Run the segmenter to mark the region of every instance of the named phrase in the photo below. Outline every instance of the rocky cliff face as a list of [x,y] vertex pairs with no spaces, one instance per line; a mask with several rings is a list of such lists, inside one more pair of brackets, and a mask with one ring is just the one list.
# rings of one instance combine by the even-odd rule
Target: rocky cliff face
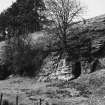
[[[101,15],[103,16],[98,16],[94,18],[88,19],[86,21],[82,22],[78,22],[78,25],[74,25],[73,28],[80,28],[80,30],[78,34],[79,34],[83,35],[92,39],[92,47],[93,52],[98,50],[103,43],[104,41],[105,43],[105,15]],[[72,65],[70,62],[69,67],[68,67],[65,62],[65,58],[60,60],[57,64],[57,62],[55,63],[54,59],[50,59],[52,58],[50,55],[48,59],[47,57],[46,64],[45,62],[42,68],[42,71],[45,71],[42,73],[43,77],[42,77],[38,80],[43,80],[47,81],[45,80],[56,79],[67,80],[71,78],[72,78],[71,69],[72,71]],[[86,74],[90,72],[90,66],[88,62],[84,61],[82,61],[81,64],[82,70],[82,74]],[[105,64],[104,57],[103,57],[99,59],[99,64],[98,64],[96,69],[100,69],[105,67]],[[47,75],[43,75],[44,74],[46,74],[47,72]],[[103,55],[105,55],[104,53]]]
[[69,66],[66,65],[65,58],[63,58],[59,60],[58,59],[59,56],[57,56],[49,55],[44,61],[42,67],[41,71],[43,71],[39,74],[40,76],[39,81],[43,81],[56,80],[61,79],[62,80],[66,80],[71,78],[72,77],[71,72],[71,64],[69,64]]

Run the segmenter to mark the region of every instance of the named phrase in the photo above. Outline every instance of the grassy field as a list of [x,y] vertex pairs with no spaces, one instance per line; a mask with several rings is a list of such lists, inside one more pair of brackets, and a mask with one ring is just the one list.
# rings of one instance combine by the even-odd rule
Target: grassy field
[[14,103],[16,102],[16,97],[18,94],[19,98],[19,104],[23,104],[28,105],[28,104],[33,105],[38,105],[35,103],[39,102],[39,100],[41,97],[43,105],[46,105],[47,102],[52,105],[105,105],[105,70],[101,70],[90,74],[86,74],[85,76],[81,76],[81,77],[75,80],[66,82],[62,81],[44,82],[37,82],[35,78],[30,78],[32,79],[25,77],[12,77],[8,79],[1,81],[0,82],[0,92],[4,94],[2,99],[6,99]]

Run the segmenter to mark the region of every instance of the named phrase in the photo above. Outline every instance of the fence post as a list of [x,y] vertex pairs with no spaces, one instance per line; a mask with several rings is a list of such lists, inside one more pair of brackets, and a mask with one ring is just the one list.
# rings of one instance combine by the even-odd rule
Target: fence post
[[2,105],[3,93],[1,93],[0,100],[0,105]]
[[40,100],[39,103],[39,105],[43,104],[42,103],[41,97],[39,100]]
[[16,97],[16,105],[18,105],[18,94]]

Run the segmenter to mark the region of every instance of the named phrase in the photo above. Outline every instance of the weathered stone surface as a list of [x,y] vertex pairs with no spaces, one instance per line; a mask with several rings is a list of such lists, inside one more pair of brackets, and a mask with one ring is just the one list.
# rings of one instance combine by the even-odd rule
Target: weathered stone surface
[[71,67],[73,67],[69,65],[68,67],[66,64],[66,63],[65,59],[62,59],[58,60],[58,56],[54,56],[56,57],[50,55],[50,56],[47,57],[44,62],[41,70],[42,71],[39,75],[43,78],[40,78],[40,82],[42,80],[43,81],[44,80],[45,82],[46,79],[49,80],[47,79],[51,80],[49,79],[54,80],[59,80],[57,79],[63,80],[67,80],[71,78],[72,77],[71,72]]

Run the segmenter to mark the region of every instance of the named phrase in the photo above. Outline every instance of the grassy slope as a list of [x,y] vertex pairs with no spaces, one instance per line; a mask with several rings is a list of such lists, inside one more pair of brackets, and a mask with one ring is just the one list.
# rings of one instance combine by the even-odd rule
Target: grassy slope
[[[60,81],[54,81],[51,83],[37,82],[35,78],[30,78],[32,79],[25,77],[13,77],[9,79],[1,81],[0,82],[0,92],[4,93],[4,97],[2,98],[9,99],[9,101],[15,102],[16,95],[18,94],[19,98],[19,103],[23,103],[28,105],[28,104],[32,105],[33,103],[32,99],[33,100],[35,100],[34,103],[35,103],[40,100],[38,99],[40,98],[44,99],[43,103],[45,103],[47,101],[50,103],[58,104],[61,105],[62,102],[62,105],[99,105],[98,102],[103,103],[105,103],[104,96],[105,98],[105,70],[99,70],[101,71],[97,71],[91,74],[86,74],[85,76],[81,76],[81,77],[75,80],[66,82]],[[101,105],[105,105],[105,104],[101,104]],[[96,103],[97,104],[92,104],[94,103]],[[91,104],[89,104],[90,102]]]
[[18,77],[14,77],[16,78],[12,78],[2,81],[0,81],[0,92],[4,93],[4,97],[2,98],[7,99],[11,102],[14,102],[15,104],[15,100],[17,93],[19,97],[19,103],[27,104],[28,105],[28,104],[32,105],[33,104],[32,99],[36,101],[33,101],[36,103],[39,99],[40,98],[44,99],[44,102],[46,102],[46,101],[50,103],[58,103],[60,105],[60,103],[67,103],[76,102],[74,103],[80,102],[88,99],[84,98],[86,97],[71,97],[71,95],[69,95],[72,91],[76,91],[72,89],[65,89],[67,88],[61,89],[58,88],[60,87],[50,86],[49,85],[50,83],[35,82],[35,79],[24,78]]
[[15,102],[16,95],[20,96],[19,97],[19,103],[21,103],[28,104],[28,103],[32,104],[32,101],[30,99],[31,96],[34,96],[31,94],[33,94],[38,90],[43,87],[45,87],[46,83],[37,83],[36,80],[31,78],[31,79],[26,77],[22,78],[23,77],[13,77],[11,78],[6,80],[0,81],[0,92],[4,94],[4,97],[3,98],[9,99],[11,101]]
[[[16,95],[18,94],[19,96],[19,103],[29,104],[31,105],[33,104],[32,100],[36,100],[34,102],[36,103],[39,99],[40,98],[44,99],[43,103],[44,102],[48,101],[50,103],[56,103],[57,105],[61,105],[62,102],[62,105],[99,105],[98,101],[99,102],[103,104],[100,105],[104,105],[105,101],[104,99],[105,97],[105,70],[99,70],[101,71],[97,71],[91,74],[86,74],[85,76],[81,76],[81,77],[75,80],[66,82],[60,81],[54,81],[51,83],[37,82],[36,79],[32,78],[32,79],[25,77],[24,78],[20,77],[13,77],[9,79],[1,81],[0,82],[0,92],[3,92],[4,94],[4,98],[8,99],[11,101],[15,102]],[[97,104],[92,104],[94,103],[96,103]],[[91,104],[89,104],[90,102]]]

